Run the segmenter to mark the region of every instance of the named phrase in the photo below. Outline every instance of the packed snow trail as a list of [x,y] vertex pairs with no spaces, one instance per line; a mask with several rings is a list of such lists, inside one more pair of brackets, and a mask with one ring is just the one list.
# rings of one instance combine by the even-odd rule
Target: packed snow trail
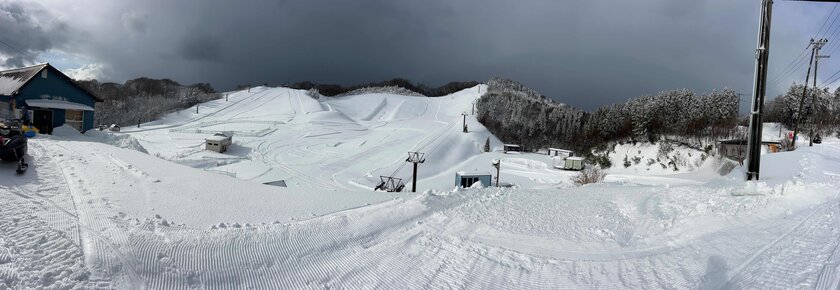
[[634,288],[831,289],[838,285],[837,261],[840,238],[840,158],[840,142],[832,140],[815,147],[764,156],[763,181],[744,183],[740,171],[702,185],[642,185],[611,183],[564,189],[480,188],[407,194],[341,190],[300,190],[271,187],[167,162],[146,154],[91,141],[80,135],[31,139],[32,170],[24,176],[0,176],[0,284],[13,288],[47,287],[116,288],[284,288]]

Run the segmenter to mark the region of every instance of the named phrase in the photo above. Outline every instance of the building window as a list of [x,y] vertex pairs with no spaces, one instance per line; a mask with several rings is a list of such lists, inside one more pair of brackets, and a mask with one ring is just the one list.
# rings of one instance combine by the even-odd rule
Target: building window
[[461,187],[465,188],[469,188],[470,187],[474,184],[479,181],[479,178],[475,177],[462,177],[461,182]]
[[10,106],[4,103],[0,103],[0,119],[12,119],[12,110],[9,108]]
[[46,79],[48,74],[47,70],[45,68],[43,71],[42,69],[41,76],[42,78]]
[[84,112],[80,110],[66,110],[65,113],[65,124],[74,128],[81,132],[83,127],[83,118]]

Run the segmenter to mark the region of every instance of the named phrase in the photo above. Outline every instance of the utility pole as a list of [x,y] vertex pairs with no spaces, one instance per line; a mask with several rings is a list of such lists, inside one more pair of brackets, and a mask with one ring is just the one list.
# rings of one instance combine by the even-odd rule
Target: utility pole
[[803,118],[803,112],[804,102],[807,95],[807,89],[812,67],[814,63],[816,54],[818,47],[821,47],[820,41],[815,42],[814,39],[811,39],[809,44],[812,48],[811,58],[809,64],[803,89],[797,113],[797,117],[794,126],[794,131],[792,143],[792,149],[796,149],[796,141],[798,136],[799,130],[799,124]]
[[199,112],[199,104],[196,104],[196,114],[200,113]]
[[762,119],[762,115],[764,100],[766,93],[767,67],[769,56],[770,35],[772,8],[773,0],[762,0],[759,31],[757,39],[756,60],[753,97],[750,115],[750,124],[749,129],[750,135],[748,141],[748,166],[746,180],[759,179],[762,129],[763,124]]
[[[759,179],[761,142],[762,130],[762,114],[764,101],[766,94],[767,67],[769,56],[769,51],[772,9],[773,0],[762,0],[756,54],[756,63],[754,81],[754,89],[750,119],[748,147],[748,159],[747,180]],[[840,2],[840,0],[797,0],[801,2]]]
[[[802,96],[799,100],[799,110],[796,114],[796,123],[793,124],[793,148],[796,149],[796,138],[799,133],[799,124],[805,116],[804,112],[802,110],[805,104],[805,98],[807,98],[808,88],[808,79],[811,75],[811,65],[814,65],[814,90],[816,96],[817,82],[817,68],[816,64],[819,63],[819,57],[820,49],[829,41],[825,39],[822,39],[815,41],[811,38],[811,62],[808,66],[808,74],[805,78],[805,86],[802,90]],[[811,109],[813,109],[813,105],[812,103]],[[813,128],[811,133],[813,136]]]
[[413,163],[412,187],[412,192],[416,192],[417,176],[417,172],[418,164],[422,163],[426,162],[424,157],[425,153],[415,152],[408,152],[409,157],[405,161]]
[[818,66],[820,58],[828,58],[831,56],[825,55],[820,55],[820,49],[829,41],[824,38],[814,44],[815,48],[814,71],[814,79],[813,81],[814,93],[812,96],[812,101],[810,105],[809,116],[808,120],[809,120],[810,129],[809,134],[809,147],[813,147],[814,131],[815,124],[814,120],[815,114],[814,108],[815,110],[816,95],[818,94],[817,79]]
[[468,133],[468,129],[466,123],[466,117],[467,115],[465,111],[463,114],[462,112],[463,120],[463,131],[464,133]]
[[501,160],[500,159],[498,160],[494,160],[492,164],[497,170],[496,183],[496,187],[499,187],[499,180],[500,168],[500,164]]

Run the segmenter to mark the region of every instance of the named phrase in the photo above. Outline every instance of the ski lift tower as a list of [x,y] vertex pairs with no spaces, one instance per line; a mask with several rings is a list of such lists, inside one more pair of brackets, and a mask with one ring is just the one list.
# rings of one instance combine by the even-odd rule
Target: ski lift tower
[[492,161],[492,165],[497,169],[496,182],[496,187],[499,187],[499,182],[500,168],[500,164],[501,160],[499,159],[497,159]]
[[413,163],[412,187],[412,192],[416,192],[417,176],[417,168],[419,163],[424,163],[425,161],[425,153],[417,152],[408,152],[409,157],[406,159],[406,163],[407,162]]
[[401,192],[405,186],[401,178],[397,178],[389,176],[380,176],[381,183],[377,185],[375,189],[384,191],[389,192]]

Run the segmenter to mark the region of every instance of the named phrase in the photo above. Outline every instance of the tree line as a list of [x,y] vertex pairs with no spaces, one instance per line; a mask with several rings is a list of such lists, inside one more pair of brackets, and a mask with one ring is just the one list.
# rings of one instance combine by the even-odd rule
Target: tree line
[[593,148],[615,141],[640,141],[655,142],[663,137],[674,138],[697,145],[725,137],[732,137],[737,134],[736,128],[738,120],[738,96],[734,91],[726,89],[705,94],[696,94],[688,90],[678,90],[664,91],[657,94],[633,98],[623,103],[604,106],[593,112],[588,112],[556,102],[515,81],[497,78],[488,81],[488,92],[477,101],[477,116],[480,122],[498,137],[506,142],[519,144],[530,150],[552,147],[570,148],[580,152],[588,152]]
[[204,83],[189,85],[184,85],[169,79],[136,78],[138,79],[129,80],[122,84],[109,82],[104,83],[94,80],[77,81],[78,84],[105,101],[96,105],[95,116],[96,123],[105,125],[116,124],[123,126],[131,124],[137,124],[158,119],[165,114],[179,110],[185,109],[200,103],[220,98],[211,85]]
[[809,86],[806,92],[804,85],[793,83],[785,94],[781,95],[766,103],[764,119],[765,122],[779,122],[789,129],[793,130],[795,122],[799,121],[799,126],[800,132],[806,132],[813,127],[817,133],[825,135],[834,134],[840,135],[840,88],[837,88],[833,93],[827,88],[822,88],[816,89]]
[[371,88],[398,87],[417,93],[424,96],[435,97],[448,95],[462,90],[468,88],[478,85],[479,83],[474,81],[458,82],[451,82],[438,87],[432,87],[422,84],[415,84],[406,79],[398,78],[389,80],[348,86],[344,86],[336,84],[322,84],[305,81],[289,84],[285,84],[282,86],[294,89],[309,90],[316,90],[321,95],[331,97],[345,95],[351,92],[362,89]]

